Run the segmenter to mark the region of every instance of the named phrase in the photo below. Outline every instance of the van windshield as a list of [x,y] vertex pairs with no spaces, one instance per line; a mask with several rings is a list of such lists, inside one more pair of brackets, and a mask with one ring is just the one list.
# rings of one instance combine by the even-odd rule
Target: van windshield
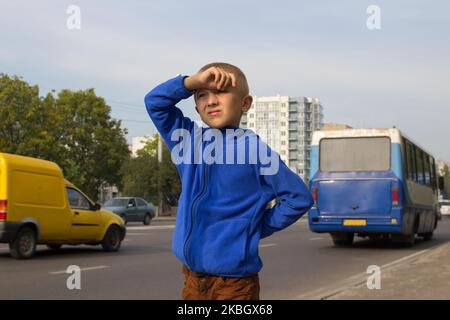
[[103,205],[106,207],[123,207],[127,206],[129,199],[112,199],[108,201]]
[[356,138],[350,137],[345,138],[325,138],[320,141],[320,149],[319,154],[320,160],[320,171],[325,172],[343,172],[366,171],[386,171],[390,169],[390,137],[361,137]]

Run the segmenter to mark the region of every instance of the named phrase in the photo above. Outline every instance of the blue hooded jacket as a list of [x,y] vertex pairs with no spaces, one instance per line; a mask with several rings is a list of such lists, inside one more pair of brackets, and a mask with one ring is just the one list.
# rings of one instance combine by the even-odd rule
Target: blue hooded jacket
[[[145,102],[148,113],[172,154],[172,161],[175,153],[186,160],[176,164],[181,180],[182,186],[172,246],[173,251],[177,258],[192,271],[227,277],[245,277],[258,273],[263,266],[258,251],[259,241],[277,231],[282,230],[296,221],[309,210],[313,203],[312,195],[300,177],[286,166],[277,153],[269,149],[253,131],[232,127],[218,129],[202,128],[185,116],[176,105],[180,100],[189,98],[192,94],[184,85],[184,77],[180,75],[159,85],[146,95]],[[278,162],[278,169],[275,174],[260,174],[268,164],[262,162],[258,153],[249,151],[250,138],[257,138],[258,144],[263,144],[268,151]],[[199,149],[202,155],[209,149],[211,156],[232,154],[234,162],[224,161],[209,162],[197,156]],[[244,145],[246,151],[246,160],[242,165],[235,151]],[[235,137],[230,138],[226,135],[227,129],[238,129]],[[267,207],[268,202],[275,199],[277,203],[271,208]],[[257,162],[251,162],[247,157],[255,157],[256,153]],[[205,137],[210,134],[209,141]]]

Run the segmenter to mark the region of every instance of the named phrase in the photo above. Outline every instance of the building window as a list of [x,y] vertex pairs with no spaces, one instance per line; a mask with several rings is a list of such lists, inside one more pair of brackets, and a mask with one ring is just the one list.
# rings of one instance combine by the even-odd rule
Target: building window
[[287,153],[285,151],[281,151],[281,154],[284,155]]
[[250,115],[250,118],[254,118],[254,114],[252,112]]
[[255,124],[251,123],[250,122],[249,127],[254,127],[254,125]]
[[286,145],[286,142],[285,141],[281,141],[281,145]]
[[281,136],[286,136],[286,132],[285,131],[281,131]]

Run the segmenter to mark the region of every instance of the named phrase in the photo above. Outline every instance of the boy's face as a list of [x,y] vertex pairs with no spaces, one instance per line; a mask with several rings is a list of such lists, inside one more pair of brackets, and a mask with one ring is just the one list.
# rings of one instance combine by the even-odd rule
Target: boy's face
[[252,102],[252,97],[248,95],[244,96],[237,88],[230,86],[221,91],[208,89],[198,89],[195,93],[196,109],[204,123],[208,125],[209,127],[218,129],[229,126],[239,127],[242,113],[248,111]]

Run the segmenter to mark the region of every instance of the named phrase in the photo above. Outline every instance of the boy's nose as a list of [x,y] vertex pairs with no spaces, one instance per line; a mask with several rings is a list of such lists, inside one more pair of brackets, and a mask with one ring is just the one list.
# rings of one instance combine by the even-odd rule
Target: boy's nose
[[219,104],[218,103],[218,102],[217,98],[215,94],[209,94],[207,102],[208,106],[215,105]]

